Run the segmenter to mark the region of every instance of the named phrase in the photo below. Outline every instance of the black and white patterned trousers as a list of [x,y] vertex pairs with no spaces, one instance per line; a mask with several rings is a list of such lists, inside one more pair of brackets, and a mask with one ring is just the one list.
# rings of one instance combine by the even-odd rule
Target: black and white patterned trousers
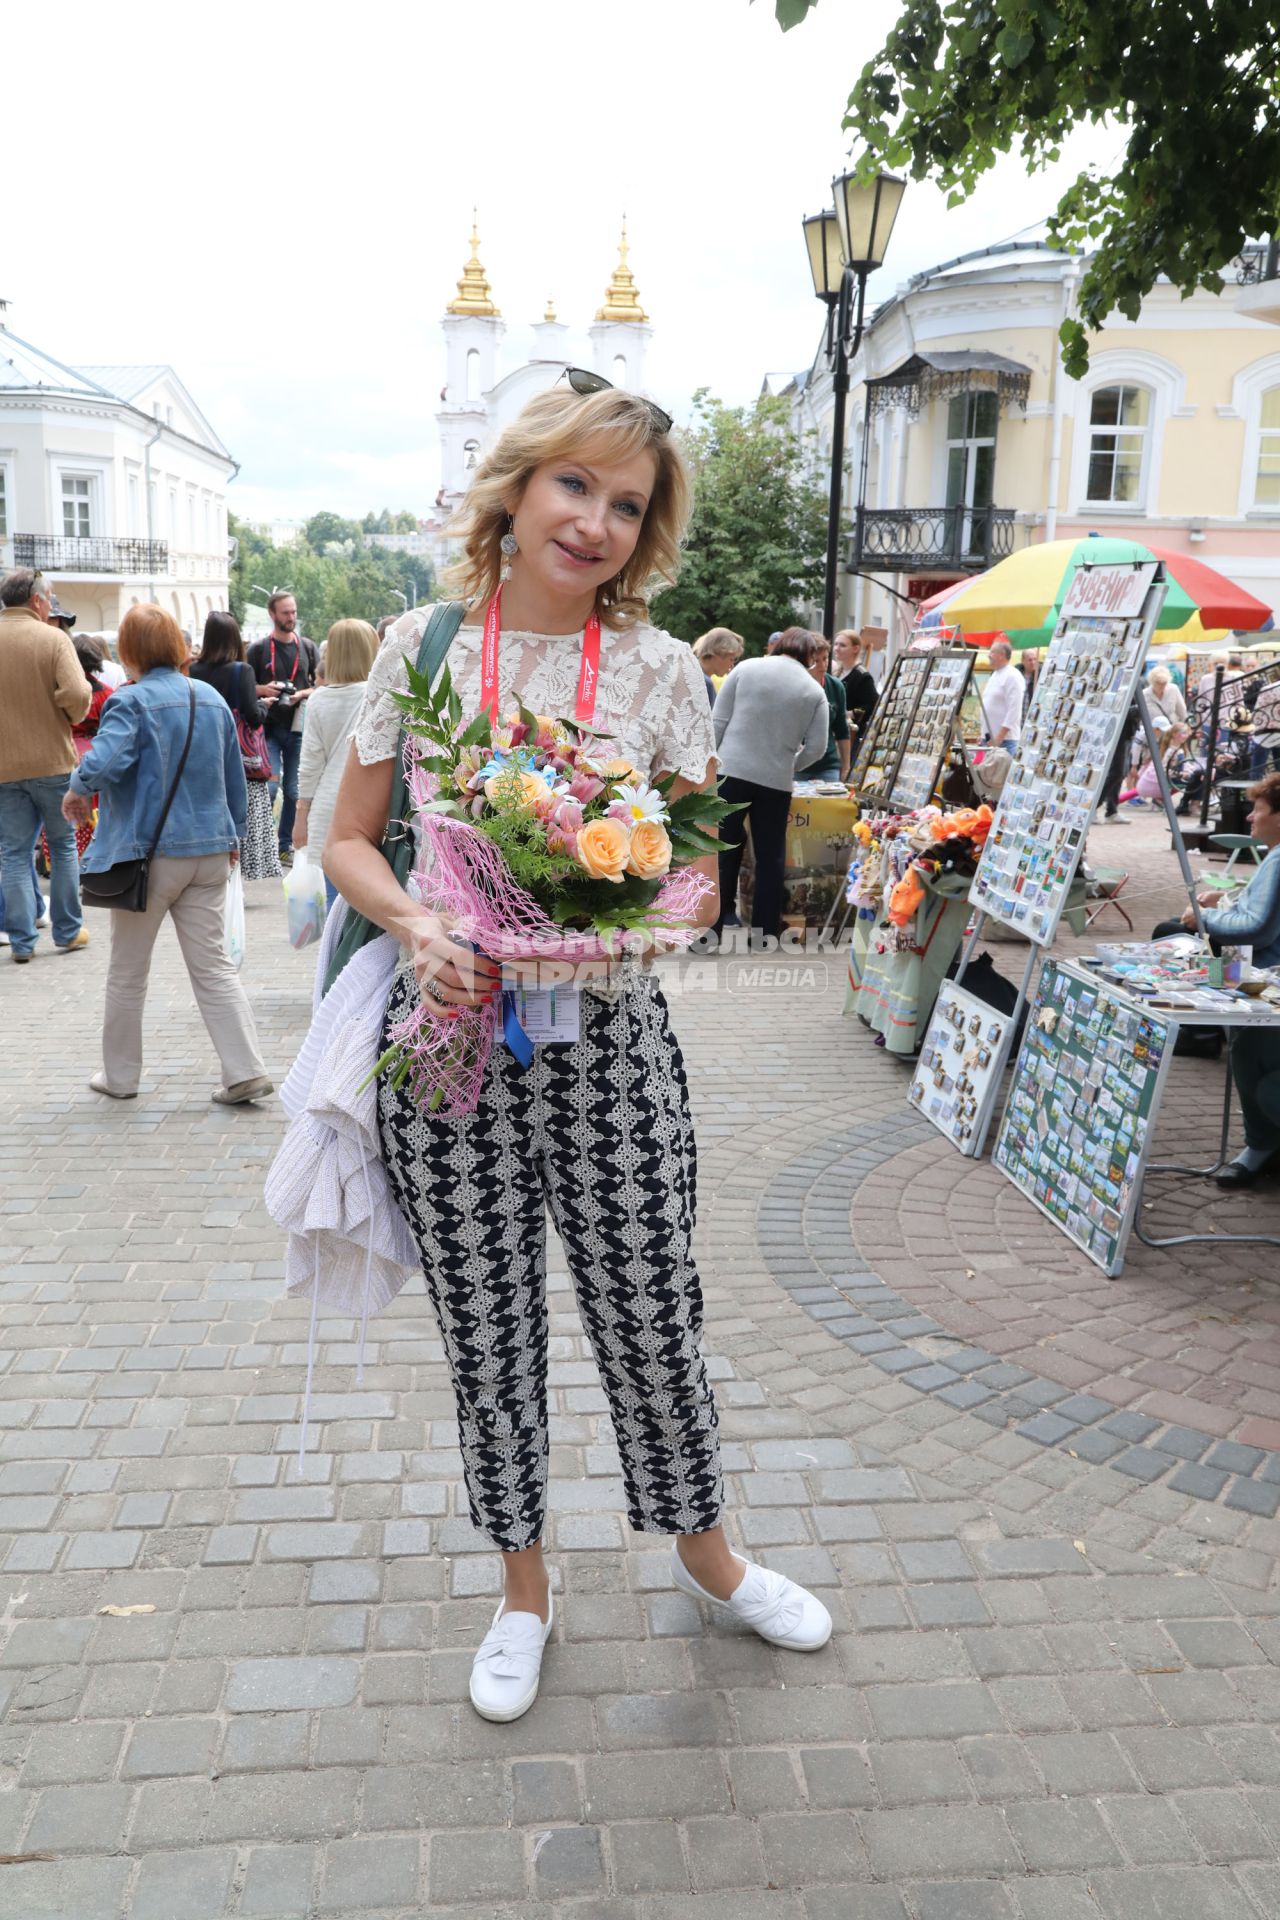
[[[539,1047],[524,1074],[500,1040],[493,1050],[477,1112],[454,1120],[428,1114],[384,1079],[378,1100],[382,1148],[392,1189],[416,1239],[455,1389],[472,1521],[504,1552],[536,1544],[544,1530],[548,1464],[545,1209],[548,1205],[568,1258],[580,1312],[606,1392],[624,1476],[630,1522],[638,1530],[671,1533],[701,1532],[720,1522],[723,1500],[715,1405],[699,1349],[703,1300],[691,1249],[695,1207],[695,1153],[683,1063],[657,983],[645,973],[612,1003],[582,993],[580,1039],[572,1044]],[[410,1012],[418,992],[411,970],[398,973],[386,1011],[388,1025]]]

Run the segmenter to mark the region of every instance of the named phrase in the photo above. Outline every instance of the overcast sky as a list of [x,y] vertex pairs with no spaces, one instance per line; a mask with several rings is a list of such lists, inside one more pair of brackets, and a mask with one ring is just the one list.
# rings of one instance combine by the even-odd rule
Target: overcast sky
[[[849,149],[840,124],[849,87],[898,9],[886,0],[823,0],[805,25],[782,36],[770,0],[451,0],[363,0],[358,9],[286,0],[224,0],[216,10],[61,0],[56,62],[5,105],[6,141],[38,181],[23,245],[13,217],[0,278],[11,330],[68,363],[171,362],[241,466],[232,504],[249,517],[430,506],[440,479],[434,417],[444,373],[439,320],[466,259],[472,202],[478,203],[484,264],[509,331],[503,348],[514,362],[527,356],[526,328],[553,294],[562,320],[585,330],[603,297],[625,208],[638,287],[656,329],[647,370],[650,391],[681,417],[702,385],[733,403],[751,399],[764,373],[808,364],[821,326],[798,223],[830,200],[829,182]],[[948,212],[936,190],[912,184],[872,300],[927,264],[1008,236],[1048,212],[1075,166],[1028,178],[1016,157],[1003,163],[966,208]],[[1072,156],[1109,161],[1117,143],[1089,134]]]

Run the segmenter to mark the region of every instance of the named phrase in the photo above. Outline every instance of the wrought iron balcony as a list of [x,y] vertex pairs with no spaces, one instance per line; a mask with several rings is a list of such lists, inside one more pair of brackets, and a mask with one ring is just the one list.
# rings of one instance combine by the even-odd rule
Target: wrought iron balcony
[[13,537],[13,565],[56,574],[113,575],[151,576],[168,570],[168,542],[133,538],[61,537],[16,533]]
[[858,507],[849,552],[849,566],[853,571],[913,572],[926,570],[979,571],[1014,552],[1016,510],[988,507],[971,509],[959,506],[887,509]]
[[[1239,285],[1248,286],[1277,280],[1280,276],[1280,239],[1273,237],[1266,241],[1247,246],[1233,263],[1235,281]],[[1233,268],[1228,268],[1223,271],[1230,274]]]

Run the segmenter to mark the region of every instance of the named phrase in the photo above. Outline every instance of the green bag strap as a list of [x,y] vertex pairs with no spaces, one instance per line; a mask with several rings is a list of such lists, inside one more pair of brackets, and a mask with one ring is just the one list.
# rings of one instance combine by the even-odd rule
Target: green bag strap
[[[403,725],[397,737],[387,830],[380,849],[402,888],[406,884],[413,861],[413,837],[407,819],[409,797],[403,762],[405,737]],[[416,663],[417,671],[434,683],[466,611],[465,602],[444,602],[435,607],[423,635]],[[335,947],[325,979],[323,991],[326,995],[351,958],[385,930],[349,906],[343,933]]]

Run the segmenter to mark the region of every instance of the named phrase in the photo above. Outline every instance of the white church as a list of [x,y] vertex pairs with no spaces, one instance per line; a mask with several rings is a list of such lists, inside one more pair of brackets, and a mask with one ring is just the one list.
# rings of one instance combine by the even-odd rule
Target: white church
[[[550,388],[575,361],[569,347],[571,329],[559,321],[550,303],[541,322],[533,326],[534,352],[526,363],[498,376],[498,348],[506,329],[479,257],[479,237],[473,220],[470,256],[442,324],[446,342],[447,367],[439,414],[442,483],[435,506],[446,519],[464,497],[483,449],[534,394]],[[653,331],[641,302],[628,261],[629,250],[624,219],[618,262],[588,335],[591,369],[616,385],[643,392],[645,353]]]

